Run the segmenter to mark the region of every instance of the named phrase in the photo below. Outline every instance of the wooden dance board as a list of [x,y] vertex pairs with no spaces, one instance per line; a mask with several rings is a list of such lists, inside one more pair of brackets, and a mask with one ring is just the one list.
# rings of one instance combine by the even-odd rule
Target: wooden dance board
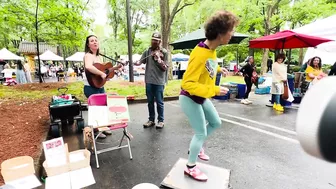
[[186,165],[187,161],[186,159],[180,158],[175,164],[167,175],[162,182],[161,185],[167,188],[176,189],[203,189],[207,188],[212,189],[229,189],[230,187],[229,183],[230,179],[230,170],[206,164],[200,163],[198,162],[197,164],[200,168],[208,177],[207,182],[201,182],[194,180],[188,176],[184,174],[184,169]]

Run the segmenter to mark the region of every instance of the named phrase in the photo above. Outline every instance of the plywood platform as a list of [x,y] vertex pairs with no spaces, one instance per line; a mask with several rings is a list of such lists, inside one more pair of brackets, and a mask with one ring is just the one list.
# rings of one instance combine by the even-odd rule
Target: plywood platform
[[164,179],[161,184],[163,187],[175,189],[203,189],[207,188],[212,189],[229,189],[230,174],[230,170],[210,165],[201,163],[196,163],[199,167],[208,177],[208,182],[200,182],[195,180],[184,174],[184,169],[186,165],[187,161],[186,159],[180,158],[175,164],[172,168],[168,174]]

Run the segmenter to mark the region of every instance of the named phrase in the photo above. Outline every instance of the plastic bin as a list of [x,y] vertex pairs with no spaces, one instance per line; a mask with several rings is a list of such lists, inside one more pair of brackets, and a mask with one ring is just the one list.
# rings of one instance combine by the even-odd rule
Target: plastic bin
[[237,98],[240,99],[244,98],[244,97],[246,90],[246,85],[244,84],[237,84],[238,92]]
[[255,94],[270,94],[271,87],[269,86],[265,86],[267,87],[260,88],[256,88],[255,90]]
[[238,93],[238,89],[236,84],[226,83],[221,85],[219,85],[227,88],[228,88],[230,92],[230,94],[234,94],[237,95]]
[[229,91],[226,95],[222,96],[215,96],[212,98],[219,100],[226,100],[230,99],[230,93]]

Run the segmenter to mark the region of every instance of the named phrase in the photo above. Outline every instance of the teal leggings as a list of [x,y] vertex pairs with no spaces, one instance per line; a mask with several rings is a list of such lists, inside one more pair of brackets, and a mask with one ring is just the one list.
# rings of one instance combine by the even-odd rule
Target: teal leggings
[[[195,134],[192,139],[190,145],[190,151],[188,161],[188,165],[194,165],[196,162],[199,153],[201,149],[206,138],[217,128],[221,127],[221,120],[215,108],[210,100],[206,99],[203,104],[199,104],[194,102],[193,100],[186,96],[180,94],[179,100],[182,110],[188,118],[190,124],[193,129]],[[205,122],[208,121],[208,124]]]

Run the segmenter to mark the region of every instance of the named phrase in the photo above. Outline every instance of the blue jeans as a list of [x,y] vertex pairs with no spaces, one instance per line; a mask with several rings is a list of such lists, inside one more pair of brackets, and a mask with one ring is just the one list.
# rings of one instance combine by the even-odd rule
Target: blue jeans
[[84,85],[84,93],[87,98],[89,98],[92,94],[96,94],[105,93],[104,87],[100,88],[96,88],[86,85]]
[[148,105],[149,116],[149,120],[154,122],[155,120],[155,114],[154,99],[157,105],[158,120],[159,122],[163,122],[164,120],[164,104],[163,99],[164,85],[160,85],[150,84],[146,83],[146,93]]
[[279,94],[275,94],[274,97],[274,101],[276,104],[280,104],[280,95]]

